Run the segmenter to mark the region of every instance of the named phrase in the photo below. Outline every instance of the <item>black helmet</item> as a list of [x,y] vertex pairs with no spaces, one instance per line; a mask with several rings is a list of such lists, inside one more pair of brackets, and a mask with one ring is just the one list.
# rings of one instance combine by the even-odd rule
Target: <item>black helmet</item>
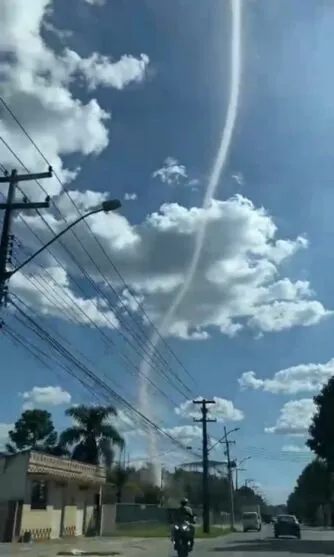
[[187,498],[182,498],[181,501],[181,506],[187,506],[189,502]]

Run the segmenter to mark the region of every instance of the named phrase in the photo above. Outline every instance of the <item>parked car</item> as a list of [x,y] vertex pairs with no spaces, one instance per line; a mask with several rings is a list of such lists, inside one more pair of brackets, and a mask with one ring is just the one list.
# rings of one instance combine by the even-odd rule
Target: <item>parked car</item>
[[274,534],[275,538],[279,538],[281,536],[291,536],[295,537],[299,539],[301,538],[301,530],[300,523],[294,515],[278,515],[274,524]]
[[258,514],[257,512],[244,512],[242,515],[242,521],[243,531],[246,532],[251,530],[255,530],[260,531],[262,526],[261,522],[261,518]]

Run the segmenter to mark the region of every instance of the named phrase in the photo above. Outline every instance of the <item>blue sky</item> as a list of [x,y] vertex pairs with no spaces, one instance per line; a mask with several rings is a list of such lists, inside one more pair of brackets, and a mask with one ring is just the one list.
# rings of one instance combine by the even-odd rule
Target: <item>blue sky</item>
[[[4,1],[0,92],[57,172],[81,212],[109,196],[120,198],[124,204],[118,215],[98,215],[88,221],[93,234],[82,224],[75,229],[87,253],[70,233],[65,239],[66,247],[81,265],[81,270],[59,244],[12,280],[10,290],[24,315],[10,307],[1,313],[8,331],[1,338],[2,363],[6,371],[0,415],[2,438],[19,414],[23,403],[50,408],[58,428],[65,426],[64,410],[69,403],[111,400],[96,386],[88,391],[66,373],[59,359],[48,361],[48,368],[8,337],[12,331],[50,354],[50,346],[32,333],[27,316],[62,339],[67,348],[132,405],[143,412],[143,395],[146,403],[145,415],[186,445],[199,448],[199,432],[193,425],[190,407],[179,406],[195,396],[218,397],[215,413],[220,420],[209,428],[213,439],[221,437],[223,422],[230,428],[239,427],[233,452],[236,458],[251,457],[241,477],[253,478],[271,502],[283,501],[309,456],[304,447],[306,430],[313,410],[311,398],[332,373],[333,304],[332,299],[333,267],[331,263],[332,203],[333,86],[329,58],[334,11],[329,2],[241,0],[241,74],[237,117],[227,158],[211,206],[201,208],[227,115],[230,89],[231,15],[229,2],[174,1],[172,6],[162,0],[130,1],[35,1],[33,9],[23,0]],[[57,233],[64,225],[58,211],[68,222],[78,215],[56,179],[42,182],[53,198],[52,210],[44,212],[44,221],[36,214],[17,216],[13,225],[17,240],[13,254],[19,262],[40,245],[33,232],[44,242],[51,238],[45,222]],[[154,322],[158,328],[187,275],[197,232],[205,221],[207,229],[202,255],[190,288],[165,331],[169,347],[160,342],[146,391],[140,398],[140,363]],[[45,171],[45,162],[5,110],[1,111],[0,134],[30,170]],[[145,435],[136,435],[146,424],[114,397],[122,412],[120,427],[127,431],[130,459],[147,453]],[[187,455],[158,434],[157,450],[171,466],[187,459]],[[1,163],[7,168],[20,167],[6,147],[1,145]],[[24,186],[32,199],[44,196],[36,182]],[[94,239],[94,235],[105,249],[106,257]],[[224,458],[220,445],[214,456]]]

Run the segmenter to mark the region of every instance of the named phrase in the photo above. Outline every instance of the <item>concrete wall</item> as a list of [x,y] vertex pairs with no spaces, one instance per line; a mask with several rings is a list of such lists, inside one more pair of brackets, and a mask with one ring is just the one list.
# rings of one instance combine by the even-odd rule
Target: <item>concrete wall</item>
[[98,491],[98,488],[91,488],[84,492],[85,496],[85,506],[84,529],[84,534],[89,535],[92,533],[96,533],[97,521],[95,510],[95,495]]
[[116,504],[102,504],[101,527],[101,536],[111,536],[115,534],[116,528]]
[[56,483],[52,481],[48,481],[48,496],[46,509],[31,509],[31,493],[33,480],[39,478],[32,476],[27,478],[21,524],[21,536],[28,532],[36,539],[50,539],[59,537],[61,520],[62,507],[61,502],[62,488],[58,487]]
[[0,456],[0,502],[15,501],[23,501],[20,530],[20,536],[29,531],[35,539],[47,539],[59,537],[61,533],[66,536],[80,535],[87,532],[97,520],[94,511],[94,499],[99,487],[92,487],[82,490],[74,483],[67,484],[66,480],[55,481],[44,477],[48,484],[48,495],[47,508],[39,510],[31,509],[31,494],[32,482],[35,478],[40,480],[41,476],[36,476],[27,473],[29,458],[29,451],[8,457]]
[[167,519],[167,512],[165,508],[154,505],[143,505],[132,503],[128,504],[117,504],[116,511],[116,522],[120,524],[147,522],[156,523],[166,523]]
[[[51,480],[48,481],[48,502],[46,510],[32,510],[30,504],[32,477],[28,479],[22,514],[21,531],[22,536],[25,532],[29,532],[37,539],[54,539],[63,536],[75,536],[85,534],[91,525],[94,515],[94,498],[97,488],[93,487],[82,490],[75,483],[65,484]],[[77,529],[81,523],[83,528]],[[78,513],[82,514],[78,520]]]
[[0,456],[0,500],[3,501],[24,499],[26,488],[26,475],[29,457],[29,452],[24,452],[10,457]]

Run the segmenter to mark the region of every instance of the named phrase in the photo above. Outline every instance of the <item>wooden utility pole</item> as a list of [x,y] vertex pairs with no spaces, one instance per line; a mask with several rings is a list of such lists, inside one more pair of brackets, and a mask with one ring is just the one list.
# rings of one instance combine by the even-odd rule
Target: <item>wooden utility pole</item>
[[201,399],[203,400],[194,400],[193,403],[201,405],[201,412],[202,416],[199,420],[194,418],[195,422],[202,422],[202,448],[203,454],[202,458],[203,470],[202,476],[203,486],[203,533],[210,533],[210,503],[209,480],[209,458],[207,426],[207,423],[216,421],[216,419],[208,418],[208,410],[207,406],[210,404],[215,404],[214,400]]
[[50,166],[48,171],[43,173],[31,173],[22,175],[18,174],[16,170],[12,170],[11,174],[5,173],[5,175],[0,177],[0,183],[9,183],[7,195],[6,203],[0,203],[0,210],[4,210],[4,216],[0,244],[0,306],[5,305],[7,294],[7,282],[10,277],[11,272],[7,270],[8,257],[11,240],[11,228],[13,211],[18,210],[38,209],[49,208],[50,204],[50,200],[48,196],[44,202],[36,202],[32,203],[25,199],[19,202],[15,201],[16,188],[19,182],[48,178],[52,177],[52,169]]
[[230,500],[230,524],[232,531],[235,526],[235,521],[234,498],[234,493],[233,478],[232,469],[235,468],[235,462],[231,460],[230,451],[230,445],[235,443],[235,441],[230,441],[228,438],[229,433],[227,431],[226,427],[224,427],[224,433],[225,451],[227,459],[228,479],[229,484]]

